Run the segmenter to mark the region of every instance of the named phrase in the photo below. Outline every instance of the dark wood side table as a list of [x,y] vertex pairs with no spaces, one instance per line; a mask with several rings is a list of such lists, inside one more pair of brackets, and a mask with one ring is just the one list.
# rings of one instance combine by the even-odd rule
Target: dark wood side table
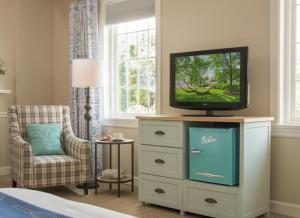
[[[118,197],[120,197],[120,184],[123,183],[131,182],[131,187],[133,193],[134,189],[134,140],[128,139],[123,139],[125,140],[104,141],[96,140],[95,143],[95,172],[98,172],[97,171],[97,145],[109,145],[109,167],[111,170],[112,166],[112,145],[117,145],[118,154],[117,158],[118,164],[118,179],[114,180],[109,180],[99,177],[98,178],[96,173],[95,174],[95,184],[97,184],[97,182],[105,183],[109,183],[110,191],[112,187],[113,182],[114,183],[118,184]],[[120,153],[121,153],[120,149],[121,145],[125,145],[126,144],[131,144],[131,176],[127,176],[121,180],[120,175],[120,158],[121,160]],[[97,185],[95,188],[95,194],[97,194]]]

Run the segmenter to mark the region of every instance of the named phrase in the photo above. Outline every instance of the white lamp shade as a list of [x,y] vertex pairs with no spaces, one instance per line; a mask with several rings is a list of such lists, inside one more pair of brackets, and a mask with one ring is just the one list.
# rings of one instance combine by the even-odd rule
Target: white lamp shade
[[87,59],[74,59],[72,63],[72,87],[82,88],[91,87],[98,88],[96,87],[101,87],[101,83],[100,66],[98,61],[97,60]]

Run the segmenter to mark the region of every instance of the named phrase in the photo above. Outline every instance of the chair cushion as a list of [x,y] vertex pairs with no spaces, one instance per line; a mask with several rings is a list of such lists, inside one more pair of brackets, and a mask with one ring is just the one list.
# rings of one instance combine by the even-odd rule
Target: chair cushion
[[26,125],[29,138],[29,141],[32,146],[32,150],[34,155],[60,155],[64,154],[61,143],[61,135],[62,129],[61,124],[28,124]]
[[37,183],[36,185],[37,187],[54,186],[58,185],[71,184],[80,181],[81,169],[81,163],[79,159],[76,159],[70,156],[64,155],[49,155],[47,156],[34,156],[34,170],[35,178]]

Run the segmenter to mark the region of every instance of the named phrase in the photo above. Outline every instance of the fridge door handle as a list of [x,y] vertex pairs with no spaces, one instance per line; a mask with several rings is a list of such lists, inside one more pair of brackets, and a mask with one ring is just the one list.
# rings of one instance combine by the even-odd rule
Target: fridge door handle
[[192,148],[191,151],[192,154],[198,154],[202,152],[196,148]]
[[208,173],[196,172],[193,174],[200,176],[204,176],[210,178],[216,178],[223,179],[224,177],[225,176],[214,174]]

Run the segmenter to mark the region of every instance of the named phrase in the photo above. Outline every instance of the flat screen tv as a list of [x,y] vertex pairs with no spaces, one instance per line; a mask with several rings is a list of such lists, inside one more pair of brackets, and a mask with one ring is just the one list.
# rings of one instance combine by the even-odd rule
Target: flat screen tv
[[238,47],[236,48],[232,48],[209,50],[198,51],[178,53],[174,53],[170,54],[170,106],[178,108],[200,110],[206,110],[208,115],[212,115],[212,110],[221,110],[242,109],[247,107],[247,69],[248,47]]

